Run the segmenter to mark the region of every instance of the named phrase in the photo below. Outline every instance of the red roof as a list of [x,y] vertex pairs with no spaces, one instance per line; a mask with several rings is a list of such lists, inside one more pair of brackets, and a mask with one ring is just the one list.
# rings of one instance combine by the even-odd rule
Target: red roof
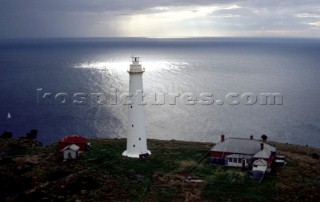
[[88,143],[88,139],[80,136],[67,136],[63,137],[60,141],[60,142],[71,143],[84,143],[84,144]]

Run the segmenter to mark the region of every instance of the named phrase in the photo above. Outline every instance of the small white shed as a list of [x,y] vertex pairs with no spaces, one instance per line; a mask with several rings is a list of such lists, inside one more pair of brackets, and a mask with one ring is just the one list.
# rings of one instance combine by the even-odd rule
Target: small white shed
[[253,162],[252,171],[260,171],[265,172],[267,169],[267,161],[263,159],[257,159],[257,160]]
[[63,153],[64,160],[73,159],[77,159],[75,158],[79,157],[79,151],[80,147],[74,144],[72,144],[65,147],[65,148],[61,150]]

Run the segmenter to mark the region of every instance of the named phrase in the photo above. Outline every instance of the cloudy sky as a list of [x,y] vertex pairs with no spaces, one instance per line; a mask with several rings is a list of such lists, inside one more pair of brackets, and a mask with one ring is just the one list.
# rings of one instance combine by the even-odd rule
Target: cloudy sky
[[0,0],[0,38],[31,37],[198,37],[221,36],[269,36],[292,37],[320,37],[320,4],[318,0],[220,0],[122,0],[5,0]]

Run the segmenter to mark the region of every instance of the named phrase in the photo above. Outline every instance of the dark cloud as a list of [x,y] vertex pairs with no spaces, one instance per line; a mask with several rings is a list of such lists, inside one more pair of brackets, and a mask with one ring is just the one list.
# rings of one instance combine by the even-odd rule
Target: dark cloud
[[[207,24],[217,30],[232,32],[234,30],[241,31],[244,35],[253,33],[265,30],[295,30],[308,32],[310,36],[318,36],[320,28],[320,5],[317,0],[308,0],[304,1],[292,0],[288,1],[268,0],[264,1],[260,0],[217,0],[215,1],[205,0],[119,0],[115,1],[107,0],[0,0],[1,4],[0,11],[0,25],[1,29],[0,38],[11,37],[63,37],[126,36],[125,32],[119,28],[119,23],[125,23],[130,21],[130,16],[137,15],[149,15],[168,12],[167,8],[174,12],[175,9],[192,9],[196,12],[195,6],[229,6],[236,5],[242,8],[234,9],[221,9],[215,10],[208,14],[208,18],[198,18],[199,25],[203,25]],[[190,30],[195,23],[191,19],[187,19],[185,25],[176,25],[178,27],[189,26]],[[210,27],[203,30],[209,31]],[[167,26],[163,23],[163,29]],[[170,24],[167,27],[175,26]],[[149,34],[153,30],[148,30]],[[135,35],[132,32],[130,36]],[[206,32],[202,35],[208,35]]]
[[47,12],[59,12],[63,11],[72,12],[98,12],[119,11],[128,10],[135,11],[142,10],[153,7],[177,6],[190,5],[199,5],[218,4],[222,4],[236,2],[243,2],[240,0],[237,1],[219,0],[212,1],[208,0],[149,0],[115,0],[117,1],[111,0],[1,0],[1,11],[8,12],[40,11]]

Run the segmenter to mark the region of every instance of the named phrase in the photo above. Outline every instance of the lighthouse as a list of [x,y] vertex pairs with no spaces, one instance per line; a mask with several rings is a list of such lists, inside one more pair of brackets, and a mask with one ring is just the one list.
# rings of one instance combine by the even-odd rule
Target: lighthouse
[[[133,99],[138,97],[138,93],[143,94],[143,83],[142,76],[145,70],[139,63],[139,57],[132,57],[132,65],[131,63],[128,69],[129,77],[129,94],[132,95],[132,103],[128,107],[128,130],[127,145],[127,149],[121,155],[133,158],[138,158],[142,155],[150,155],[151,153],[147,148],[147,142],[145,124],[145,120],[144,107],[143,103],[139,102],[138,99]],[[142,94],[141,97],[142,99]]]

